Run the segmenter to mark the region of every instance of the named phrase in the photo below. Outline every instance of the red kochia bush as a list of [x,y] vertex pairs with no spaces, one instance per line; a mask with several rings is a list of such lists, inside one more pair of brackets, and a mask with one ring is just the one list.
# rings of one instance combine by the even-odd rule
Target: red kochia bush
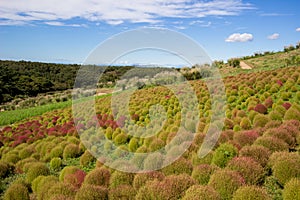
[[86,173],[85,172],[81,170],[77,170],[75,173],[71,174],[66,174],[64,178],[64,182],[70,184],[76,188],[80,188],[80,187],[83,182],[86,175]]
[[234,141],[236,141],[240,146],[251,145],[259,136],[259,135],[256,130],[251,130],[249,131],[244,131],[236,132],[234,136]]
[[267,148],[263,146],[259,146],[254,145],[250,146],[246,146],[242,148],[239,152],[239,156],[250,157],[257,161],[259,163],[264,167],[268,162],[269,158],[271,154],[271,151]]
[[256,185],[254,184],[259,184],[263,179],[264,175],[265,175],[263,167],[257,162],[253,159],[249,157],[236,157],[228,163],[227,168],[232,170],[237,171],[245,178],[246,183]]
[[262,114],[266,114],[267,112],[268,111],[266,106],[262,104],[257,104],[254,109],[255,111]]
[[196,184],[196,181],[190,177],[191,176],[184,174],[180,174],[182,175],[172,175],[167,177],[162,181],[156,180],[148,182],[147,184],[138,191],[136,198],[138,200],[147,200],[166,199],[180,199],[185,195],[185,191],[191,186]]

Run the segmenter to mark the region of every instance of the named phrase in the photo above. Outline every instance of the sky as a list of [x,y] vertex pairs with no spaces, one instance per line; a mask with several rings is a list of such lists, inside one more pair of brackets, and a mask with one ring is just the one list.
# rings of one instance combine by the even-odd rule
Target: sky
[[[148,27],[157,28],[164,28],[181,33],[197,42],[206,52],[212,60],[226,60],[230,58],[251,55],[256,52],[273,51],[278,51],[291,44],[295,45],[300,39],[300,0],[285,1],[281,0],[122,0],[118,1],[104,0],[47,0],[43,1],[37,0],[1,0],[0,7],[0,60],[22,60],[61,63],[83,63],[97,46],[116,34],[135,29]],[[118,63],[129,64],[135,61],[143,63],[143,53],[139,52],[136,56],[128,55],[129,61],[124,58]],[[157,55],[153,52],[145,51],[144,55],[149,53],[147,63]]]

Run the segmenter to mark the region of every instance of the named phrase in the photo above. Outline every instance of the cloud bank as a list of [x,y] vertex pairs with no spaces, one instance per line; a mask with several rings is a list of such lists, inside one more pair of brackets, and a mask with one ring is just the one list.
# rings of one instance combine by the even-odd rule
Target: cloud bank
[[161,22],[165,18],[201,18],[211,16],[230,16],[239,15],[243,10],[253,9],[252,4],[244,3],[240,0],[212,0],[208,1],[180,0],[124,0],[120,1],[102,0],[49,0],[45,1],[35,0],[3,0],[0,5],[0,24],[30,24],[36,22],[51,22],[75,19],[80,19],[87,20],[91,22],[103,22],[112,25],[118,25],[126,22],[133,23],[148,23],[153,24]]
[[235,33],[231,35],[224,41],[229,42],[245,42],[252,41],[253,39],[253,35],[249,33]]

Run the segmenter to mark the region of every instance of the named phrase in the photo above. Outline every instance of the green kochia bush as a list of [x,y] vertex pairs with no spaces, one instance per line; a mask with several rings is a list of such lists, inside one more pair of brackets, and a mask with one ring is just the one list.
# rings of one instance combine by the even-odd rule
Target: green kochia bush
[[4,195],[3,200],[30,200],[28,188],[22,184],[17,183],[10,185],[10,186],[6,191]]
[[264,127],[270,120],[271,119],[267,116],[262,114],[258,114],[254,117],[253,121],[253,125],[255,128],[260,127]]
[[210,177],[214,172],[215,170],[220,169],[217,166],[205,164],[202,164],[195,167],[194,168],[192,173],[192,177],[201,185],[205,185],[208,184]]
[[80,165],[84,167],[90,166],[89,165],[89,164],[96,161],[96,159],[87,149],[82,156],[81,154],[80,161]]
[[55,171],[57,171],[61,168],[62,164],[62,162],[61,158],[55,157],[56,158],[52,158],[50,162],[50,168]]
[[80,152],[79,146],[75,144],[71,143],[72,144],[68,144],[65,148],[63,152],[63,158],[66,159],[71,158],[75,158],[79,156]]
[[193,168],[191,161],[188,160],[184,158],[179,158],[179,159],[167,166],[162,169],[162,171],[166,176],[176,174],[178,175],[179,174],[185,173],[189,175],[191,175]]
[[110,179],[110,186],[111,188],[115,188],[119,186],[120,185],[132,185],[134,177],[134,174],[130,173],[123,172],[119,171],[115,171],[112,175]]
[[103,187],[104,186],[99,186],[87,184],[84,184],[76,194],[75,199],[76,200],[103,200],[108,199],[108,192],[107,188]]
[[209,186],[193,185],[186,191],[185,195],[182,200],[205,200],[221,200],[221,198],[219,194],[213,188]]
[[233,196],[233,200],[271,200],[271,198],[270,198],[265,190],[259,187],[255,186],[242,186],[235,192]]
[[229,161],[238,154],[238,149],[234,146],[231,144],[227,143],[223,143],[216,149],[213,155],[212,162],[214,164],[222,168],[225,167],[228,162]]
[[27,182],[31,183],[33,180],[39,176],[44,175],[48,175],[50,172],[49,168],[43,163],[37,162],[35,163],[30,163],[29,169],[28,170],[26,174],[26,178]]
[[243,178],[238,172],[229,170],[227,169],[222,169],[224,170],[219,170],[214,173],[211,177],[209,182],[208,185],[213,187],[220,195],[222,200],[227,200],[232,199],[233,194],[237,189],[245,184],[245,182]]
[[74,199],[76,194],[75,188],[72,186],[68,184],[61,182],[59,182],[51,187],[48,191],[46,195],[45,199],[50,199],[57,198],[59,196],[64,196],[66,198]]
[[286,183],[283,191],[283,199],[286,200],[300,200],[300,179],[298,178],[299,179],[295,178],[293,178],[288,182]]
[[12,167],[7,163],[4,161],[0,161],[0,178],[5,178],[10,172]]

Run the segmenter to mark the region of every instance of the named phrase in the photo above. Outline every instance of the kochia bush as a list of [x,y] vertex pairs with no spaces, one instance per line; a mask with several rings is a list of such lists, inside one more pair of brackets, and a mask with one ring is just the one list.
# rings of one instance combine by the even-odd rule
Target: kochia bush
[[231,144],[227,143],[223,143],[216,149],[213,155],[212,162],[214,164],[222,168],[226,166],[226,165],[233,157],[237,156],[238,152],[238,149],[234,146]]
[[210,186],[194,185],[193,185],[186,191],[185,195],[182,200],[197,200],[201,199],[210,200],[221,200],[221,198],[218,192],[216,192],[214,188]]
[[233,196],[233,200],[271,200],[271,199],[267,193],[266,190],[260,187],[254,186],[242,186],[235,192]]
[[286,200],[300,200],[300,179],[298,178],[292,178],[290,181],[285,184],[283,191],[283,199]]

